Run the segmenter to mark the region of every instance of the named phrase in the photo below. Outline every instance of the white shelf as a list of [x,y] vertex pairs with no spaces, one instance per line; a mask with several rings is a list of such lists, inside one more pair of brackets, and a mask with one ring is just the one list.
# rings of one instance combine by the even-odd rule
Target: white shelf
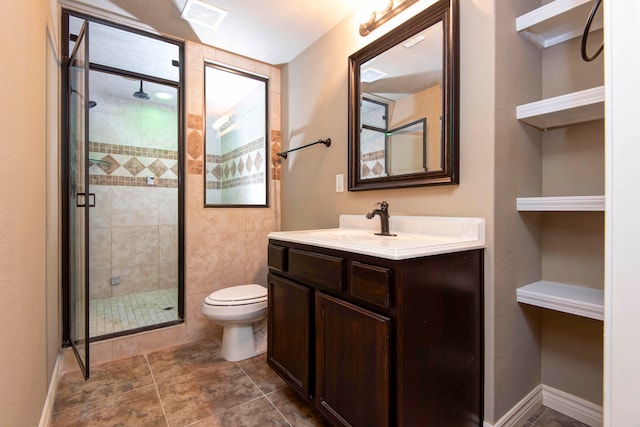
[[598,320],[603,320],[604,316],[604,294],[603,290],[590,288],[579,286],[547,281],[539,281],[517,289],[517,302],[523,303],[567,313]]
[[604,86],[600,86],[580,91],[542,100],[522,105],[516,107],[516,115],[517,119],[541,129],[546,129],[602,119],[604,118],[604,107],[605,91]]
[[[542,48],[546,48],[582,35],[591,9],[593,5],[593,0],[556,0],[526,14],[516,18],[516,29],[522,36]],[[592,23],[591,32],[602,28],[602,14],[598,13]]]
[[596,212],[605,210],[605,201],[604,196],[596,195],[598,196],[570,196],[548,197],[518,197],[516,200],[516,206],[518,211],[591,211]]

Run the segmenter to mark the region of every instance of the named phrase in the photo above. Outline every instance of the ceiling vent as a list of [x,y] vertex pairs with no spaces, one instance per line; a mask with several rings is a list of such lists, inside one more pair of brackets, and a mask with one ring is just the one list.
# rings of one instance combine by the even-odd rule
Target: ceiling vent
[[181,15],[184,20],[215,29],[217,29],[228,12],[199,0],[187,0],[187,1]]

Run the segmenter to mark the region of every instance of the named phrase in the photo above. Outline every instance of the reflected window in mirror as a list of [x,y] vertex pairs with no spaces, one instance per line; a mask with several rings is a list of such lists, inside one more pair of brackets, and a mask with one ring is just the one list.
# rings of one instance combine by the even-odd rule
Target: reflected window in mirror
[[205,63],[205,169],[204,173],[205,207],[268,207],[268,171],[267,167],[268,155],[268,80],[264,77],[225,67],[217,64]]
[[456,0],[441,0],[349,57],[349,139],[350,191],[458,183],[457,62],[457,29]]

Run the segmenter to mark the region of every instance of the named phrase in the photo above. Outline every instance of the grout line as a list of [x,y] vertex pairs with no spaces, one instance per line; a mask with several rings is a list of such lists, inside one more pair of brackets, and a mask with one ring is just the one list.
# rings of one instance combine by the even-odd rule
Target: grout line
[[[266,399],[271,405],[281,416],[289,426],[292,426],[291,422],[284,415],[275,405],[268,397],[253,379],[240,364],[236,362],[235,364],[239,367],[242,371],[251,381],[257,388],[260,392],[262,395],[261,397]],[[269,392],[269,394],[273,394],[273,393],[278,390],[273,390],[275,391]],[[248,402],[244,402],[247,403],[252,402],[250,401]],[[258,399],[253,399],[256,400]]]
[[272,406],[283,418],[287,423],[290,426],[292,426],[292,424],[289,420],[280,410],[269,397],[269,395],[271,395],[278,391],[279,390],[276,390],[271,392],[267,395],[263,395]]
[[165,421],[167,426],[169,426],[169,424],[168,420],[162,399],[160,395],[159,390],[156,379],[149,361],[147,354],[145,352],[144,357],[150,372],[156,392],[159,400]]

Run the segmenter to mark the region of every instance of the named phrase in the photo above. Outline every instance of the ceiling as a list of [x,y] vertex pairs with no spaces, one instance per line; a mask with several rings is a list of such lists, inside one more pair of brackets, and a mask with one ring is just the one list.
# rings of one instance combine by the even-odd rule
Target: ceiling
[[201,0],[204,2],[227,11],[227,16],[216,31],[202,25],[189,23],[180,17],[187,0],[59,0],[63,7],[92,14],[118,23],[134,26],[165,35],[195,41],[275,65],[288,63],[345,18],[357,11],[360,6],[372,2],[369,0]]

